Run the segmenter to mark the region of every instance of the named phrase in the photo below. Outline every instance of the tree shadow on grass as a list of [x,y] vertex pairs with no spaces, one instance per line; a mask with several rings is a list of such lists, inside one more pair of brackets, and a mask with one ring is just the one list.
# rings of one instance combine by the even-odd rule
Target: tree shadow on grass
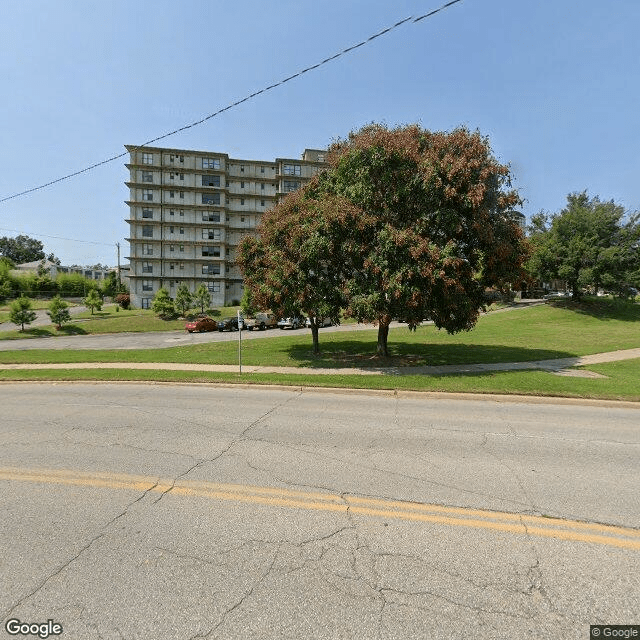
[[321,344],[321,354],[313,355],[310,344],[291,345],[289,352],[291,359],[298,362],[300,366],[316,368],[353,368],[372,369],[406,367],[507,363],[516,362],[529,362],[565,358],[574,358],[575,354],[560,350],[546,349],[538,349],[500,345],[450,344],[407,344],[397,343],[389,344],[390,357],[376,356],[376,342],[367,343],[349,340],[337,340],[330,343]]
[[576,301],[569,299],[557,299],[548,301],[549,306],[560,308],[575,312],[583,315],[587,315],[602,320],[614,320],[634,322],[635,321],[640,321],[640,304],[634,302],[617,299],[590,297],[585,297],[580,300]]
[[80,335],[87,335],[87,331],[73,324],[63,325],[61,329],[57,329],[55,326],[39,327],[35,327],[27,329],[23,332],[19,332],[23,336],[36,338],[47,337],[63,336]]

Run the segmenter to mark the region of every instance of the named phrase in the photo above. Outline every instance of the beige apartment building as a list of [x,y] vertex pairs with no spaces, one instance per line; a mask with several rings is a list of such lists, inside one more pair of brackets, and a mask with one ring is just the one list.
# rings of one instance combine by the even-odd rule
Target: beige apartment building
[[130,287],[132,303],[135,307],[148,308],[157,291],[164,286],[174,298],[178,286],[185,282],[192,292],[203,282],[211,294],[211,306],[219,306],[241,300],[242,294],[242,275],[235,263],[237,247],[242,237],[248,234],[254,235],[262,214],[288,193],[297,190],[325,166],[325,150],[305,149],[301,159],[280,158],[270,161],[233,159],[224,153],[201,151],[145,147],[126,145],[131,161],[126,165],[131,175],[126,184],[130,191],[129,205],[130,255]]

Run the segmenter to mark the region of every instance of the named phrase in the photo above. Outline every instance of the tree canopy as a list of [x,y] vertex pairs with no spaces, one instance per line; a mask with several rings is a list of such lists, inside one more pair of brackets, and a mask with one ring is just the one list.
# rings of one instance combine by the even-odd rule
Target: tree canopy
[[43,248],[43,243],[35,239],[25,235],[19,235],[14,238],[3,236],[0,240],[0,255],[5,256],[17,264],[39,261],[45,258],[45,254]]
[[584,192],[568,194],[566,206],[559,212],[550,216],[544,213],[533,216],[530,228],[531,238],[534,249],[530,264],[531,272],[542,280],[561,279],[566,281],[574,299],[580,299],[583,288],[590,287],[596,290],[603,288],[622,295],[631,286],[640,286],[640,219],[638,214],[627,215],[623,207],[612,201],[601,201],[598,196],[590,197]]
[[295,315],[302,313],[310,318],[315,354],[319,351],[317,318],[330,318],[336,323],[346,300],[343,286],[352,260],[352,253],[359,244],[359,235],[364,232],[368,217],[344,198],[330,195],[316,200],[307,189],[291,194],[264,215],[259,228],[260,238],[246,237],[240,245],[238,261],[243,271],[245,288],[250,290],[251,304],[255,307],[272,310],[280,315]]
[[509,168],[494,159],[487,139],[462,127],[449,133],[423,131],[417,124],[392,129],[374,123],[333,144],[328,153],[329,169],[316,176],[300,193],[289,197],[263,218],[260,240],[246,240],[241,249],[241,264],[246,282],[257,300],[272,293],[277,307],[297,307],[309,314],[325,301],[332,312],[342,303],[351,317],[378,324],[378,354],[388,355],[387,339],[390,320],[400,316],[414,329],[426,317],[451,333],[473,328],[483,306],[485,286],[506,287],[525,278],[523,264],[527,256],[527,245],[510,211],[521,202],[516,192],[510,188]]

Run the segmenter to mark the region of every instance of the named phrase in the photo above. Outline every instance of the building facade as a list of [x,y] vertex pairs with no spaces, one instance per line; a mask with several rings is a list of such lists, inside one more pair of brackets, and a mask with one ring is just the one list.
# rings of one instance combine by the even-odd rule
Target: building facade
[[279,158],[267,161],[232,159],[225,153],[134,146],[126,145],[131,160],[126,166],[131,176],[126,184],[129,189],[129,233],[130,288],[132,305],[148,309],[157,291],[164,286],[174,298],[178,286],[185,282],[192,292],[203,282],[211,293],[211,306],[219,306],[241,300],[242,295],[242,274],[235,263],[237,248],[242,238],[248,234],[254,235],[262,214],[288,193],[301,187],[325,166],[325,150],[305,149],[301,159]]

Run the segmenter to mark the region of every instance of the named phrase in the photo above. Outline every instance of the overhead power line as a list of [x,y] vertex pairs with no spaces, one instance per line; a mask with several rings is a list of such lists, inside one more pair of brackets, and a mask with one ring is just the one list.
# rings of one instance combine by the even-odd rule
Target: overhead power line
[[108,243],[97,241],[93,241],[69,238],[58,236],[42,234],[34,233],[26,233],[26,232],[13,229],[0,228],[0,231],[6,231],[20,234],[21,235],[41,237],[55,239],[57,239],[74,242],[91,244],[107,246],[113,247],[117,243]]
[[[435,9],[418,17],[411,16],[399,21],[392,25],[370,36],[366,39],[339,52],[319,62],[283,79],[278,82],[254,92],[198,120],[147,141],[137,146],[144,147],[179,133],[195,127],[260,95],[276,88],[349,53],[357,48],[361,47],[409,22],[417,23],[438,13],[463,0],[452,0]],[[69,174],[46,183],[0,199],[0,203],[23,196],[77,176],[127,156],[129,152],[123,152]]]

